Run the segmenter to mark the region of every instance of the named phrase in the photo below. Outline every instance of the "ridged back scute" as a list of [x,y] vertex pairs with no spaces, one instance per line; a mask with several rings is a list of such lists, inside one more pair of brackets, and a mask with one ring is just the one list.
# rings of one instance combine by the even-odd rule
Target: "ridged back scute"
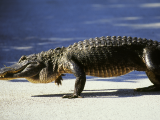
[[107,37],[102,36],[102,37],[91,38],[89,40],[79,41],[78,43],[74,43],[74,44],[67,47],[67,50],[75,49],[84,50],[88,50],[93,48],[104,47],[113,47],[118,46],[116,47],[125,46],[135,45],[140,46],[140,45],[143,46],[160,46],[160,43],[156,41],[150,40],[152,39],[147,40],[146,38],[141,38],[133,37],[133,38],[130,36],[126,37],[128,36],[122,36],[124,37],[119,36],[115,37],[117,36],[105,36]]

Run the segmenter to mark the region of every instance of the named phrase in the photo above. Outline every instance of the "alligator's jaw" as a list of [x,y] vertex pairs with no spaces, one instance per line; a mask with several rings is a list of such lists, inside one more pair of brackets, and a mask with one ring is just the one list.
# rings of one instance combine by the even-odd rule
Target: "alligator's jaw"
[[22,70],[26,68],[27,64],[28,63],[23,64],[25,63],[21,64],[23,63],[18,63],[14,64],[8,67],[4,67],[0,69],[0,80],[10,80],[18,78],[19,77],[14,77],[14,74],[21,72]]

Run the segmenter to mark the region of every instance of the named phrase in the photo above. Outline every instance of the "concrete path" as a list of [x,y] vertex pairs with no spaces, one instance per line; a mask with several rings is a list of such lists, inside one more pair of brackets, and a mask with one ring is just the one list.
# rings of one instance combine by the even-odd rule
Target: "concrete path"
[[[83,0],[79,1],[71,0],[9,0],[0,0],[0,67],[8,66],[17,61],[21,56],[48,50],[56,47],[67,46],[76,42],[92,37],[111,36],[115,35],[120,36],[144,37],[148,39],[159,40],[160,36],[160,4],[159,0],[142,0],[138,1],[132,0],[120,0],[122,1],[114,0]],[[65,94],[69,94],[73,93],[75,78],[73,75],[68,74],[65,76],[61,86],[57,87],[54,83],[44,84],[33,84],[24,79],[18,79],[10,81],[0,81],[0,120],[79,120],[128,120],[158,120],[160,117],[159,111],[160,101],[160,92],[134,92],[133,89],[139,87],[143,87],[151,85],[151,84],[144,72],[132,72],[126,75],[115,78],[100,78],[87,76],[87,82],[84,90],[82,94],[85,97],[81,99],[62,99],[61,96]]]

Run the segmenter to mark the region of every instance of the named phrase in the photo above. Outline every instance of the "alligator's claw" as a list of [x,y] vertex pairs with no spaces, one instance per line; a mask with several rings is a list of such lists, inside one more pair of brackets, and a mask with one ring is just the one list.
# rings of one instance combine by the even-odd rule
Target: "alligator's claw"
[[62,99],[63,98],[70,98],[68,99],[77,98],[83,98],[81,96],[75,95],[63,95]]

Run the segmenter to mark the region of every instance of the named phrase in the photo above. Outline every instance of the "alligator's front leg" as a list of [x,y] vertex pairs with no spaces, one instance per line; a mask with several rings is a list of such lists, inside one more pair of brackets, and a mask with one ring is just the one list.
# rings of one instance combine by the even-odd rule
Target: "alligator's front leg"
[[159,64],[160,58],[160,50],[157,48],[145,48],[143,52],[144,56],[145,63],[147,67],[147,69],[146,73],[148,77],[150,80],[154,85],[149,86],[149,87],[140,88],[134,89],[137,91],[143,92],[156,91],[160,91],[160,62]]
[[75,61],[71,60],[68,62],[68,66],[69,68],[72,72],[76,78],[74,92],[72,95],[64,95],[63,98],[82,98],[80,95],[84,88],[86,80],[86,76],[84,71],[82,65],[77,64]]

